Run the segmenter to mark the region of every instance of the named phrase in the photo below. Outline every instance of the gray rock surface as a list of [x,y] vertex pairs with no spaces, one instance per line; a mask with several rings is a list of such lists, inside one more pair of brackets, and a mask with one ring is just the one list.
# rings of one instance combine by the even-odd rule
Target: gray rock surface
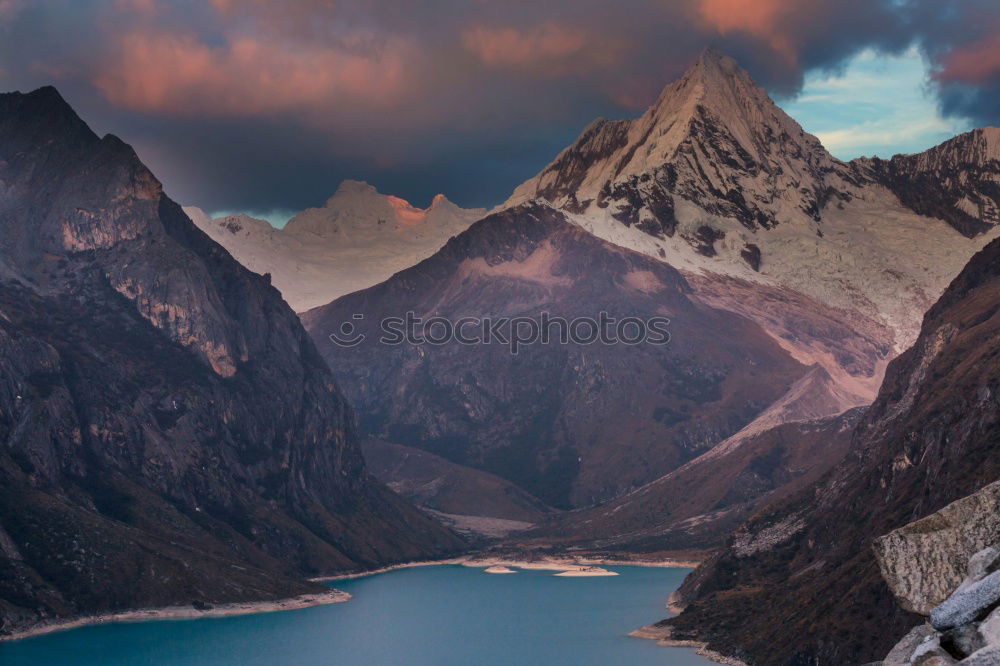
[[967,657],[981,648],[986,647],[987,643],[980,634],[978,623],[972,622],[949,630],[941,635],[940,640],[941,645],[952,655],[961,658]]
[[936,633],[931,626],[925,623],[915,627],[898,642],[882,662],[882,666],[907,666],[911,663],[911,659],[918,647]]
[[983,648],[967,658],[961,661],[962,666],[1000,666],[1000,643]]
[[926,639],[916,648],[909,661],[903,662],[909,666],[947,666],[958,663],[940,644],[938,636],[934,635]]
[[1000,570],[979,581],[958,589],[940,605],[932,609],[930,616],[932,626],[940,632],[972,622],[988,612],[1000,602]]
[[874,549],[882,575],[900,604],[905,610],[926,616],[936,606],[945,600],[966,578],[970,557],[995,543],[1000,532],[1000,482],[995,482],[975,493],[950,504],[930,516],[906,525],[875,540]]
[[941,652],[922,656],[913,662],[913,666],[948,666],[959,663],[948,655]]
[[965,581],[963,581],[963,585],[967,585],[977,581],[981,580],[990,574],[1000,569],[1000,548],[996,547],[988,547],[978,552],[970,558]]
[[1000,644],[1000,608],[993,610],[993,612],[979,625],[979,631],[984,640],[988,644]]

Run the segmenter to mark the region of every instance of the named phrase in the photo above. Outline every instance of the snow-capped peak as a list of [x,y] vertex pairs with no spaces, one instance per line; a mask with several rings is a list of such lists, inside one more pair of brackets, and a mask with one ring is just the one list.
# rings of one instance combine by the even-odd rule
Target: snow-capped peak
[[434,196],[428,210],[443,206],[449,207],[453,207],[457,208],[457,205],[450,201],[443,193],[439,193]]
[[437,194],[428,208],[420,208],[399,197],[382,194],[373,186],[363,181],[345,180],[321,208],[309,208],[295,215],[285,227],[285,231],[295,235],[308,234],[337,239],[342,243],[358,243],[368,239],[371,233],[400,232],[411,229],[417,236],[426,233],[434,235],[457,233],[466,227],[469,214],[480,216],[486,211],[466,211],[453,204],[442,194]]
[[847,178],[845,166],[830,156],[818,141],[773,103],[767,93],[732,59],[709,48],[683,76],[666,87],[654,103],[640,117],[632,120],[598,121],[588,126],[578,139],[537,176],[519,186],[502,208],[541,197],[576,214],[604,208],[613,218],[629,226],[638,226],[658,235],[672,236],[676,225],[673,216],[674,200],[678,195],[710,212],[737,219],[749,229],[774,226],[780,218],[794,217],[817,220],[822,194],[831,175],[840,187]]

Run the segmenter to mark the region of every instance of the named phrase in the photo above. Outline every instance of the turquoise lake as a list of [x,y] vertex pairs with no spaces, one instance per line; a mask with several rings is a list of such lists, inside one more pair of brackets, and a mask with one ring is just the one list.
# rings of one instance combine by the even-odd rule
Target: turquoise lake
[[627,632],[666,616],[665,600],[690,570],[634,567],[606,567],[621,574],[615,577],[563,578],[544,571],[521,571],[512,575],[489,575],[478,569],[459,566],[434,566],[404,569],[335,583],[335,587],[351,593],[354,598],[345,603],[286,612],[220,618],[111,624],[82,628],[0,645],[0,663],[4,666],[36,666],[63,664],[78,666],[218,666],[335,664],[339,666],[513,664],[655,664],[661,666],[691,666],[712,663],[688,649],[658,647],[655,642],[627,637]]

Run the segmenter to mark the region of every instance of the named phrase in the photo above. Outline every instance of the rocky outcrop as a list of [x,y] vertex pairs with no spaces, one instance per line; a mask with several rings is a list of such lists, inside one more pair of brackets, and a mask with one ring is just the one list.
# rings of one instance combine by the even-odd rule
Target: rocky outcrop
[[915,666],[921,664],[1000,664],[1000,509],[1000,482],[996,482],[929,515],[875,540],[874,548],[884,577],[903,608],[930,619],[911,630],[890,652],[882,662],[882,666]]
[[[1000,556],[992,549],[982,550],[1000,540],[1000,481],[970,496],[957,501],[923,519],[909,524],[877,539],[875,543],[875,552],[882,575],[902,607],[908,611],[924,615],[947,598],[959,585],[966,575],[970,557],[981,551],[981,559]],[[974,568],[992,566],[974,558],[970,565]]]
[[11,633],[33,625],[81,615],[124,612],[135,608],[277,599],[317,591],[304,577],[453,552],[463,543],[368,476],[357,442],[352,412],[299,321],[264,277],[250,273],[194,226],[127,145],[113,136],[97,137],[51,87],[30,94],[0,94],[0,633]]
[[[911,630],[890,652],[882,662],[882,666],[918,666],[924,664],[1000,664],[1000,564],[1000,551],[995,547],[988,547],[969,558],[967,574],[958,587],[939,605],[929,611],[930,624],[923,623]],[[910,561],[914,579],[919,576],[918,571],[924,571],[930,578],[938,578],[940,574],[934,561]],[[942,544],[942,548],[948,548],[948,544]]]

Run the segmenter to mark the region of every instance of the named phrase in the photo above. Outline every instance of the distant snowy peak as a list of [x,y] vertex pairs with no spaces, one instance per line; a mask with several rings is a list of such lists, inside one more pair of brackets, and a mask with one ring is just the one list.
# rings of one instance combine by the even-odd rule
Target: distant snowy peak
[[345,180],[321,208],[309,208],[295,215],[285,227],[285,232],[300,236],[307,233],[325,237],[338,237],[341,242],[359,242],[368,239],[372,233],[382,234],[389,232],[413,235],[419,237],[438,234],[443,230],[451,236],[465,229],[471,221],[485,215],[485,209],[462,209],[451,202],[442,194],[436,195],[428,208],[422,209],[399,197],[379,193],[375,187],[362,181]]
[[207,231],[207,227],[212,227],[220,233],[227,233],[233,235],[251,236],[270,235],[277,231],[267,220],[252,217],[242,213],[213,218],[199,207],[184,207],[185,213],[203,230]]
[[680,79],[667,86],[653,105],[637,120],[595,122],[537,176],[518,187],[503,208],[539,197],[576,214],[601,209],[626,226],[635,226],[651,234],[670,237],[676,232],[675,197],[683,198],[714,214],[737,219],[749,229],[773,227],[779,220],[792,216],[817,220],[831,180],[845,191],[853,184],[850,168],[830,156],[818,141],[784,113],[734,60],[709,48]]
[[342,295],[372,286],[433,254],[451,237],[460,233],[486,214],[484,209],[464,209],[451,202],[442,194],[436,195],[428,208],[421,209],[398,197],[379,193],[376,188],[364,182],[349,180],[343,182],[322,207],[306,209],[293,217],[283,229],[276,229],[266,221],[242,214],[212,218],[199,208],[189,207],[184,209],[197,226],[222,245],[241,263],[254,272],[271,275],[273,285],[280,290],[286,301],[298,312],[327,303]]

